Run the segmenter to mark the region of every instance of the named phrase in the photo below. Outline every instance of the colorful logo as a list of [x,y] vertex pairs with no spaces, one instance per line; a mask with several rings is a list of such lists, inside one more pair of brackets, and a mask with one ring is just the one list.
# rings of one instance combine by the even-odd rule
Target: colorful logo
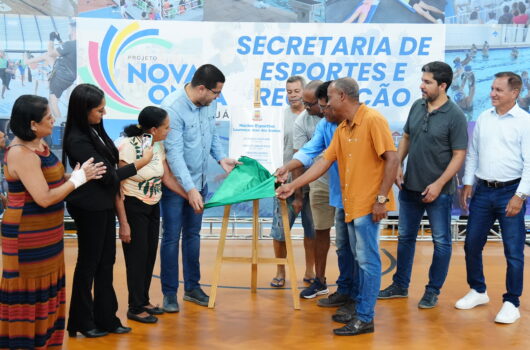
[[117,111],[129,114],[137,114],[139,107],[127,101],[125,97],[119,89],[116,83],[115,70],[116,63],[120,55],[137,46],[144,45],[156,45],[168,49],[172,47],[172,43],[158,37],[159,33],[159,29],[141,29],[139,22],[134,22],[119,31],[114,25],[108,29],[100,46],[98,42],[90,41],[88,43],[89,67],[82,67],[79,71],[82,81],[96,85],[102,89],[106,95],[107,106]]

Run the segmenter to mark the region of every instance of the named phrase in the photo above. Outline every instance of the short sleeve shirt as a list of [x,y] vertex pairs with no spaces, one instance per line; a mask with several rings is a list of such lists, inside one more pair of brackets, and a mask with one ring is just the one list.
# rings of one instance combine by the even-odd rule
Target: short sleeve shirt
[[[165,159],[165,154],[164,147],[162,142],[156,142],[153,146],[153,157],[151,161],[139,170],[135,176],[130,177],[123,181],[122,188],[126,196],[135,197],[145,203],[151,205],[158,203],[162,194],[161,187],[164,170],[163,162]],[[141,137],[129,137],[123,139],[118,147],[120,160],[130,164],[142,157],[142,142]]]
[[[427,102],[423,99],[419,99],[412,106],[403,131],[408,134],[410,140],[408,157],[404,180],[404,185],[408,190],[422,192],[429,185],[438,179],[446,169],[452,158],[453,150],[465,150],[468,144],[467,123],[465,115],[459,107],[450,100],[436,110],[429,113],[427,109]],[[444,185],[441,194],[453,194],[456,189],[455,177]]]
[[[361,104],[352,121],[346,120],[339,125],[329,146],[324,153],[324,159],[332,162],[336,160],[338,164],[345,215],[345,222],[349,222],[357,218],[370,214],[380,188],[384,175],[385,161],[381,156],[386,152],[396,150],[387,120],[376,110]],[[390,201],[386,206],[387,210],[391,211],[396,209],[392,189],[387,195]]]
[[305,143],[306,143],[312,138],[317,124],[322,118],[316,115],[312,115],[305,113],[300,115],[296,119],[294,124],[293,139],[293,148],[297,150],[301,149]]
[[[299,150],[310,140],[311,140],[315,132],[316,126],[323,118],[316,115],[311,115],[308,113],[304,113],[299,116],[295,121],[293,135],[293,147],[295,150]],[[319,181],[327,185],[328,183],[328,179],[327,174],[323,174],[320,178],[314,181]],[[319,160],[321,157],[319,154],[313,161],[315,162]]]
[[57,51],[60,55],[56,62],[57,67],[57,71],[63,76],[65,80],[75,80],[77,72],[76,47],[76,40],[69,41],[65,42],[58,47],[57,46]]
[[293,140],[293,134],[294,126],[295,122],[298,117],[303,117],[307,113],[305,110],[299,114],[293,113],[290,107],[287,107],[284,111],[284,118],[283,122],[284,130],[284,139],[283,160],[284,164],[290,161],[294,155]]

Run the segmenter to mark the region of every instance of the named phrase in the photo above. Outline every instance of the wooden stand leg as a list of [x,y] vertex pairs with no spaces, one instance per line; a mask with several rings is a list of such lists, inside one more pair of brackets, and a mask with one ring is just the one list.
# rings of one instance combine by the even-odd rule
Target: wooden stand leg
[[228,222],[230,211],[231,205],[226,205],[225,207],[221,230],[216,259],[213,277],[208,306],[208,308],[214,308],[217,290],[218,285],[219,281],[222,262],[223,258],[227,232],[228,226]]
[[258,252],[259,228],[259,200],[253,200],[253,217],[252,240],[252,253],[251,260],[252,258],[251,267],[251,292],[256,294],[257,288]]
[[289,222],[288,212],[286,202],[284,199],[280,200],[282,218],[285,237],[286,249],[287,256],[286,257],[288,267],[291,281],[291,289],[293,298],[294,310],[300,310],[300,301],[297,289],[297,279],[294,260],[293,249],[291,238],[291,234]]

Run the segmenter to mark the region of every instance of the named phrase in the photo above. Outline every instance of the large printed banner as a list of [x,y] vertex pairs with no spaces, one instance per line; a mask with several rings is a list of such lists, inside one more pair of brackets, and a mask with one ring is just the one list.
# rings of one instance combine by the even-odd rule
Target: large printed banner
[[[205,63],[212,63],[223,71],[227,79],[218,104],[218,120],[232,120],[230,135],[237,135],[230,149],[231,156],[257,155],[254,143],[269,171],[281,164],[281,135],[283,111],[286,105],[285,82],[289,76],[300,75],[309,80],[331,80],[348,76],[359,81],[361,101],[383,113],[388,119],[392,130],[400,133],[411,103],[420,96],[421,65],[431,61],[444,59],[445,30],[442,25],[343,24],[247,23],[120,21],[78,18],[78,67],[79,81],[93,83],[101,87],[106,93],[108,118],[123,119],[135,119],[140,109],[147,105],[158,105],[170,93],[190,80],[197,67]],[[256,83],[261,90],[256,98]]]

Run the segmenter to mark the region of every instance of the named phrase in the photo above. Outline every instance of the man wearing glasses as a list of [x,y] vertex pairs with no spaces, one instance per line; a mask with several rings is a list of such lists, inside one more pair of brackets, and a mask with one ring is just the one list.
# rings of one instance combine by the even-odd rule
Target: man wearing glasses
[[[313,269],[315,261],[314,251],[315,233],[309,199],[309,190],[307,187],[300,190],[287,200],[289,211],[289,222],[291,227],[300,212],[302,219],[302,224],[304,231],[304,242],[306,266],[304,277],[304,281],[312,284],[315,274]],[[304,79],[300,76],[292,76],[287,79],[286,84],[287,97],[289,105],[285,108],[283,120],[284,134],[283,159],[284,164],[291,160],[294,154],[293,141],[293,134],[295,119],[303,117],[306,113],[302,96],[305,84]],[[273,245],[275,257],[280,258],[286,258],[286,253],[285,236],[279,206],[276,197],[273,203],[273,221],[271,229],[271,236],[273,239]],[[277,265],[277,271],[270,284],[273,287],[283,287],[285,284],[285,265]],[[298,174],[294,174],[294,178]]]
[[[326,295],[329,291],[326,283],[325,272],[327,256],[330,244],[330,230],[333,225],[333,220],[335,213],[334,207],[330,206],[329,201],[328,175],[326,174],[310,184],[309,199],[315,231],[314,253],[315,259],[315,271],[316,275],[312,283],[300,293],[300,297],[310,299],[320,295]],[[314,134],[316,126],[323,118],[323,113],[320,108],[316,94],[316,90],[322,85],[322,81],[312,81],[305,86],[303,93],[303,104],[307,112],[299,116],[296,120],[294,125],[293,140],[293,147],[295,153],[311,140]],[[301,171],[302,167],[297,167],[297,171]]]
[[[339,307],[332,319],[337,322],[348,323],[355,314],[355,301],[358,295],[358,265],[353,256],[350,244],[343,206],[339,175],[337,163],[334,162],[327,173],[328,183],[329,206],[336,208],[334,221],[336,236],[336,249],[338,261],[339,275],[337,282],[337,290],[326,298],[319,299],[317,305],[323,307]],[[328,100],[327,91],[332,81],[328,81],[320,85],[315,92],[319,108],[324,117],[317,124],[312,138],[294,154],[293,159],[275,172],[279,182],[284,182],[287,178],[289,172],[301,167],[309,168],[330,144],[338,125],[345,119],[344,115],[333,113],[327,105]],[[325,260],[330,246],[329,229],[326,236],[317,230],[315,249],[315,266],[318,279],[321,268],[324,277],[325,267]],[[306,91],[304,91],[304,100],[315,102],[310,96],[306,98]],[[311,203],[313,212],[315,203],[312,199]],[[320,259],[324,259],[324,264],[320,265]]]
[[161,279],[163,296],[163,309],[167,312],[179,312],[179,307],[176,297],[179,281],[179,269],[178,265],[179,243],[182,233],[182,255],[185,293],[183,299],[207,307],[209,298],[200,287],[200,266],[199,262],[200,244],[200,232],[202,220],[203,199],[208,192],[206,177],[209,154],[215,159],[228,174],[238,162],[226,157],[218,135],[215,123],[216,109],[216,100],[221,93],[225,80],[223,73],[216,67],[208,63],[198,68],[189,84],[167,96],[161,106],[167,111],[170,118],[170,131],[164,144],[169,168],[187,192],[187,198],[182,197],[164,186],[162,199],[163,231],[160,254],[161,258]]
[[[391,285],[379,292],[378,299],[403,298],[408,297],[408,290],[413,262],[417,235],[424,212],[428,215],[434,246],[434,253],[429,272],[429,281],[418,307],[424,309],[435,307],[443,284],[447,275],[452,250],[451,231],[451,209],[456,186],[454,177],[464,162],[467,145],[467,122],[464,114],[458,106],[449,99],[446,93],[452,82],[453,72],[447,63],[435,61],[422,66],[421,90],[423,96],[413,104],[404,128],[404,132],[398,146],[399,168],[395,183],[400,190],[399,197],[399,230],[397,260],[397,268]],[[408,155],[405,177],[401,166]]]

